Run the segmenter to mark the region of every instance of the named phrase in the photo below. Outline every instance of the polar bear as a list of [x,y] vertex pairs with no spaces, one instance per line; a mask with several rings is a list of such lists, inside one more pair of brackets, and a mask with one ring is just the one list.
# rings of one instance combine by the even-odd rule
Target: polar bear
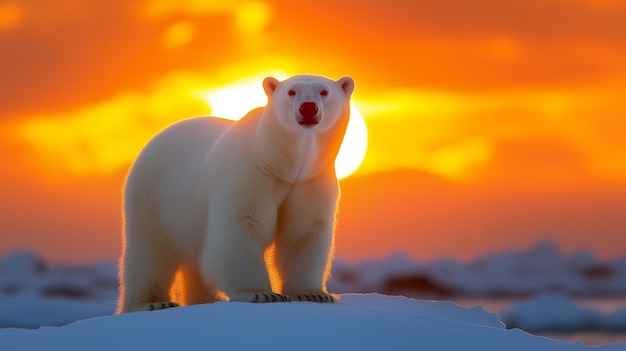
[[133,165],[126,181],[124,196],[124,237],[120,273],[121,286],[118,313],[124,312],[161,309],[178,306],[169,296],[172,283],[177,272],[182,274],[182,303],[188,305],[224,300],[248,302],[285,302],[292,301],[335,302],[337,298],[328,293],[325,286],[333,253],[334,231],[339,192],[334,163],[348,124],[350,99],[355,85],[352,78],[344,77],[336,81],[321,76],[300,75],[281,81],[268,76],[262,83],[268,98],[268,106],[253,110],[237,122],[213,117],[202,117],[183,120],[162,131],[147,144]]

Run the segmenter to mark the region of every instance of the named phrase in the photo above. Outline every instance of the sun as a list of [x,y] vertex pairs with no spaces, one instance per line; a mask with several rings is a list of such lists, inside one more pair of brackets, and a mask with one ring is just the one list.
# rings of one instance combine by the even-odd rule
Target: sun
[[368,135],[367,127],[364,118],[354,103],[352,101],[350,104],[351,113],[350,120],[347,127],[347,131],[335,162],[335,166],[338,178],[341,179],[345,178],[357,171],[364,159],[367,151]]
[[[210,106],[212,115],[233,120],[238,120],[253,108],[265,106],[267,102],[267,98],[262,88],[262,80],[267,76],[273,76],[280,80],[286,79],[288,75],[278,72],[238,81],[216,89],[199,91],[195,93]],[[367,148],[368,134],[365,120],[355,104],[350,102],[351,116],[344,139],[335,163],[336,172],[339,179],[345,178],[354,173],[360,166],[365,156]]]

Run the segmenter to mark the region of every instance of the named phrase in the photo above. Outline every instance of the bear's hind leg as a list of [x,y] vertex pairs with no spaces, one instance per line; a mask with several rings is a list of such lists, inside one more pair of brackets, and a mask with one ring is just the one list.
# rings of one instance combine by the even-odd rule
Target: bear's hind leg
[[183,281],[183,305],[190,305],[210,303],[222,300],[218,295],[218,292],[212,284],[203,279],[202,275],[196,267],[188,266],[183,266],[181,269]]
[[[139,242],[128,237],[125,244],[121,274],[121,298],[118,309],[118,313],[127,312],[157,310],[179,306],[170,300],[169,291],[179,264],[167,249],[147,247],[145,242]],[[158,245],[162,243],[153,242],[149,245]]]

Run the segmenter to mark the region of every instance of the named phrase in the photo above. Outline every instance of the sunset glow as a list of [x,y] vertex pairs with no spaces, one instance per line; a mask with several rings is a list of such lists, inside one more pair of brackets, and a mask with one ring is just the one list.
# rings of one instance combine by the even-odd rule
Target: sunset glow
[[615,245],[626,229],[626,106],[623,99],[626,88],[626,2],[581,0],[471,1],[343,1],[287,2],[283,0],[206,1],[202,0],[115,2],[88,0],[61,1],[53,7],[39,0],[25,0],[0,3],[0,138],[3,188],[0,206],[0,228],[6,228],[2,250],[26,247],[48,252],[56,259],[110,258],[118,254],[121,192],[126,172],[141,149],[157,132],[184,118],[207,115],[236,118],[268,102],[260,83],[267,75],[283,79],[296,74],[318,74],[336,79],[348,75],[356,81],[351,122],[336,165],[343,186],[337,240],[337,257],[356,258],[400,251],[418,257],[447,255],[465,257],[497,249],[528,245],[547,236],[567,250],[587,248],[606,256],[623,253],[625,245]]
[[251,110],[255,108],[267,105],[267,97],[262,88],[262,82],[265,77],[274,77],[281,81],[289,77],[288,73],[281,72],[269,72],[265,74],[262,74],[236,81],[224,86],[209,90],[203,90],[195,92],[197,96],[205,101],[211,111],[211,115],[234,120],[239,120]]
[[[281,80],[287,79],[290,75],[280,72],[274,72],[236,82],[232,84],[212,90],[195,92],[195,94],[205,100],[207,104],[211,109],[211,115],[234,120],[238,120],[254,108],[267,105],[267,97],[261,88],[261,83],[264,77],[271,76]],[[351,117],[344,140],[340,149],[335,165],[338,178],[345,178],[357,170],[365,158],[367,147],[367,129],[364,118],[353,102],[351,106]]]

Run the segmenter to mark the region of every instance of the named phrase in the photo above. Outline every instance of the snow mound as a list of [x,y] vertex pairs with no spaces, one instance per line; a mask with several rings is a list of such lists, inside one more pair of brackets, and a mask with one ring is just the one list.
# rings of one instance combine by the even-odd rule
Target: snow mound
[[509,328],[519,328],[531,332],[569,332],[601,330],[606,331],[621,331],[626,330],[626,309],[607,314],[577,304],[567,296],[559,294],[544,294],[527,301],[517,304],[501,314],[501,318]]
[[[0,345],[7,350],[134,350],[141,349],[160,350],[209,348],[213,349],[332,350],[392,350],[409,349],[444,350],[591,350],[580,344],[569,344],[531,335],[519,330],[507,330],[495,315],[478,308],[466,309],[449,302],[430,302],[371,294],[365,295],[343,294],[340,304],[320,304],[301,302],[266,304],[220,303],[174,308],[161,311],[142,312],[95,318],[76,322],[63,327],[47,327],[36,330],[18,329],[0,329]],[[626,343],[592,348],[600,351],[624,350]]]

